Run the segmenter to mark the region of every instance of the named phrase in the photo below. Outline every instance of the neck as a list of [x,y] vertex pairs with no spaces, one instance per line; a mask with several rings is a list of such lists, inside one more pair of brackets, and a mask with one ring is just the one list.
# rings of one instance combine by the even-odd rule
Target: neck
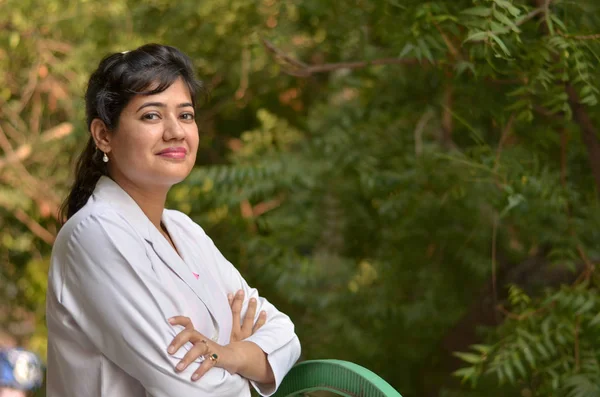
[[161,186],[140,186],[133,183],[129,180],[125,178],[112,178],[123,190],[128,193],[158,230],[161,231],[161,220],[163,211],[164,211],[166,199],[169,188]]

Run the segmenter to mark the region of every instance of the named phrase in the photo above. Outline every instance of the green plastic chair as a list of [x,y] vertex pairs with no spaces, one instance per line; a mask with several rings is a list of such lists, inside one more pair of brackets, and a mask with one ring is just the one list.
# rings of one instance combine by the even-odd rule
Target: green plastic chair
[[338,360],[310,360],[299,363],[293,367],[283,380],[274,397],[286,397],[297,396],[307,393],[322,391],[327,391],[341,396],[352,397],[402,397],[399,393],[380,377],[371,371],[354,363]]

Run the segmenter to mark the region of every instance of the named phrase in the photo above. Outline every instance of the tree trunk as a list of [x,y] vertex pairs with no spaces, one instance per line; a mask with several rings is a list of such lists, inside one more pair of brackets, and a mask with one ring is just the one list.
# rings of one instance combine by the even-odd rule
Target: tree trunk
[[582,140],[586,147],[593,176],[595,181],[597,193],[600,193],[600,141],[597,132],[585,107],[580,101],[577,92],[571,84],[566,84],[566,91],[569,97],[569,103],[573,113],[573,117],[575,121],[579,126],[581,130]]

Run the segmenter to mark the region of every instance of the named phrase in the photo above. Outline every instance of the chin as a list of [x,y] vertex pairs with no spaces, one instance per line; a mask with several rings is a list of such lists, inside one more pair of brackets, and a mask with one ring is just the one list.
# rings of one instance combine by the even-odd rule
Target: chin
[[166,185],[170,185],[171,186],[182,182],[186,179],[189,174],[189,171],[188,173],[177,175],[171,175],[165,176],[160,179],[164,180],[164,184]]
[[178,170],[178,172],[165,172],[165,169],[161,172],[157,172],[153,173],[146,178],[149,184],[165,186],[169,187],[176,184],[180,183],[185,180],[190,173],[191,170]]

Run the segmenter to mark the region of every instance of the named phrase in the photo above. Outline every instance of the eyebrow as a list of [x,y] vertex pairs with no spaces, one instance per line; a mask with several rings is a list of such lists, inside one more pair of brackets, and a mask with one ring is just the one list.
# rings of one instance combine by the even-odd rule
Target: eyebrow
[[[166,104],[165,104],[161,102],[147,102],[143,104],[135,111],[137,112],[146,107],[156,106],[157,107],[166,107]],[[178,105],[177,104],[177,108],[189,107],[193,107],[193,103],[185,102],[187,103],[182,103]]]

